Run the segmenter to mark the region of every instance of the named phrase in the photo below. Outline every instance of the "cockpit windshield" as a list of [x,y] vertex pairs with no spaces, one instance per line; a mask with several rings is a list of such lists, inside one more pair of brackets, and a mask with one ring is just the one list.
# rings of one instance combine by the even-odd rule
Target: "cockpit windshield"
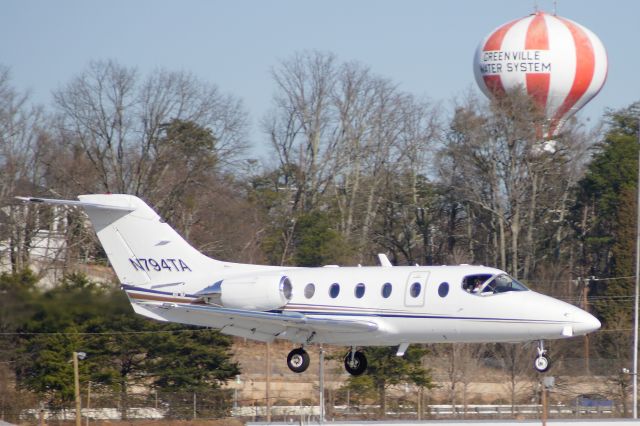
[[467,276],[463,279],[462,288],[467,292],[484,296],[500,293],[515,291],[528,291],[527,287],[512,277],[504,273],[501,273],[493,276],[489,274],[479,274]]
[[526,286],[510,276],[506,274],[500,274],[495,276],[492,280],[487,283],[483,289],[483,293],[486,292],[499,293],[513,291],[527,291],[528,289]]

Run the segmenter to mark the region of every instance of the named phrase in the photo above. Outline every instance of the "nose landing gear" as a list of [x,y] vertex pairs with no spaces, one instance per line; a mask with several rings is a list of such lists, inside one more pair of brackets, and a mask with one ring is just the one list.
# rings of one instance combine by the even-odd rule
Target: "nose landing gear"
[[300,347],[292,350],[288,355],[287,360],[287,365],[289,369],[296,373],[301,373],[307,370],[309,366],[310,362],[310,358],[308,354],[304,349],[305,348]]
[[538,372],[543,373],[549,370],[550,366],[551,366],[551,362],[547,354],[547,350],[544,347],[544,341],[540,340],[537,349],[538,354],[534,361],[534,367]]

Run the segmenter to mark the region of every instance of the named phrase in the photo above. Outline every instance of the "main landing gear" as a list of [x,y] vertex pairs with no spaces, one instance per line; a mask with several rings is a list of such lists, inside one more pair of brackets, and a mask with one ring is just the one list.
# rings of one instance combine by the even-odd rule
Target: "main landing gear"
[[547,354],[547,350],[544,347],[544,341],[540,340],[537,349],[537,356],[534,361],[534,367],[538,372],[543,373],[549,370],[550,366],[551,366],[551,362]]
[[352,348],[345,356],[344,361],[344,365],[347,372],[353,376],[357,376],[361,375],[366,371],[367,367],[367,361],[366,357],[363,353]]
[[307,370],[309,366],[310,362],[310,358],[307,352],[301,347],[293,350],[288,354],[287,360],[287,364],[290,370],[296,373],[301,373]]
[[[367,362],[366,357],[363,353],[352,348],[344,357],[344,365],[347,372],[352,375],[357,376],[361,375],[367,370]],[[310,358],[306,350],[302,347],[291,350],[287,357],[287,365],[292,372],[301,373],[308,369],[310,362]]]

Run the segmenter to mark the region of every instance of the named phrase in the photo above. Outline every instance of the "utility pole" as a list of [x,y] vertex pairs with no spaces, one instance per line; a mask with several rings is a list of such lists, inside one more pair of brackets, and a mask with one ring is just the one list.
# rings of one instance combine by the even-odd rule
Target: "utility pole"
[[92,382],[90,380],[88,383],[87,394],[87,398],[86,407],[87,411],[86,416],[86,426],[89,426],[89,413],[88,411],[90,407],[91,390],[91,386]]
[[[583,298],[582,303],[582,307],[584,311],[589,312],[588,303],[588,293],[590,280],[587,280],[581,277],[580,276],[580,281],[582,281],[582,294]],[[585,334],[583,339],[584,345],[585,364],[586,370],[586,374],[590,376],[590,354],[589,335]]]
[[193,394],[193,419],[195,420],[197,417],[197,395],[195,391]]
[[270,348],[270,343],[266,343],[266,395],[265,393],[266,400],[266,418],[268,423],[272,422],[271,421],[271,414],[270,391],[270,381],[271,371]]
[[543,383],[541,392],[542,392],[541,398],[542,400],[542,414],[541,416],[542,426],[546,426],[547,420],[547,390]]
[[41,401],[40,405],[39,416],[39,422],[40,426],[45,426],[45,410],[44,405]]
[[548,415],[548,396],[547,392],[553,388],[555,384],[555,378],[552,376],[544,376],[542,382],[542,426],[546,426],[547,419]]
[[72,355],[73,368],[74,374],[74,384],[75,404],[75,408],[76,412],[75,421],[76,426],[81,426],[81,407],[80,392],[79,377],[78,356],[78,352],[74,351]]
[[634,328],[633,351],[633,418],[638,419],[638,413],[637,409],[638,403],[638,320],[640,285],[640,120],[639,118],[638,143],[638,170],[637,193],[637,203],[636,207],[637,211],[636,234],[636,250],[635,285],[634,310]]
[[320,411],[319,418],[319,423],[322,424],[324,423],[325,415],[324,387],[324,350],[322,345],[320,345],[319,354],[319,386],[320,390],[319,399],[319,407]]

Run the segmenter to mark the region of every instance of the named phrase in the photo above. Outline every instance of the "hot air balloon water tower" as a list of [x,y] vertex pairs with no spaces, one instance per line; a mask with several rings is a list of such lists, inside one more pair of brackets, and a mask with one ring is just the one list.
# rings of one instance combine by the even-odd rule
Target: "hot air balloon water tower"
[[544,123],[537,130],[545,151],[555,152],[556,143],[554,139],[559,133],[564,123],[595,96],[603,86],[607,75],[607,56],[603,44],[595,34],[580,24],[559,16],[538,11],[530,15],[501,25],[482,40],[476,51],[474,59],[474,72],[476,81],[483,93],[490,98],[498,98],[508,92],[522,87],[544,114]]

